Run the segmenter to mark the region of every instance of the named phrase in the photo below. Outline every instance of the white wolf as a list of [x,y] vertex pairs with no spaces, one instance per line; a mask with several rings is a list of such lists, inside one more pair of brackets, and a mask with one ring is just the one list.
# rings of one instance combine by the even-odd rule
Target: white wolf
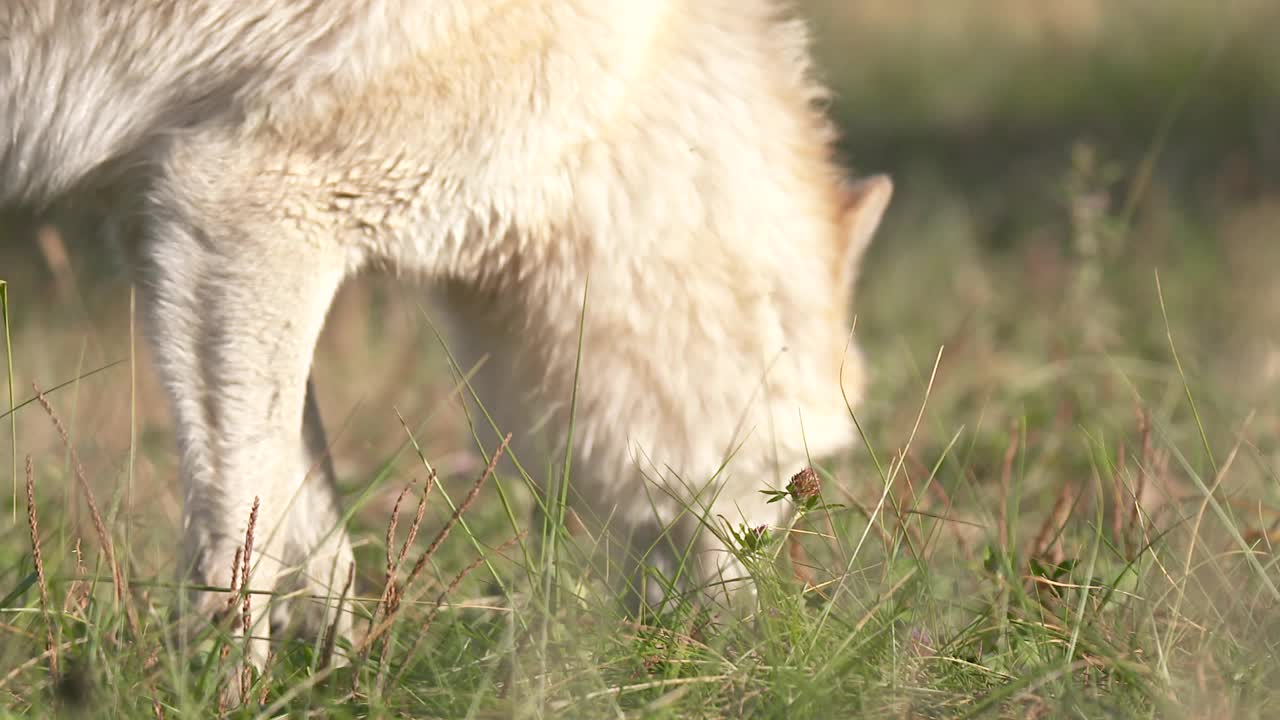
[[[783,509],[759,493],[817,458],[846,449],[854,437],[846,398],[856,403],[864,382],[861,358],[848,344],[854,271],[892,193],[883,175],[848,185],[831,158],[833,130],[818,107],[825,95],[811,73],[805,30],[773,0],[138,0],[5,0],[0,6],[0,204],[39,206],[55,198],[111,188],[119,215],[134,229],[150,337],[173,406],[181,452],[186,572],[195,584],[226,586],[254,496],[261,496],[254,588],[272,588],[292,577],[317,596],[333,595],[353,559],[328,482],[325,444],[309,387],[313,351],[331,302],[343,279],[370,265],[418,275],[442,290],[470,359],[487,356],[479,390],[504,427],[518,434],[536,423],[563,444],[576,379],[576,437],[571,452],[574,496],[585,518],[605,519],[632,542],[631,574],[639,599],[657,603],[682,561],[680,548],[692,547],[680,588],[712,587],[744,574],[705,522],[755,526],[781,523]],[[214,614],[225,596],[195,592],[194,606]],[[588,278],[580,369],[577,338]]]

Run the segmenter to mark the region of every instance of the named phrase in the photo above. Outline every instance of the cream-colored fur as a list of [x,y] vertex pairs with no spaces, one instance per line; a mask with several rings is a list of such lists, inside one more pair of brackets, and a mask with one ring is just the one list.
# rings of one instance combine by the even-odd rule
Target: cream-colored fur
[[[816,458],[846,449],[854,437],[846,398],[856,403],[864,382],[860,355],[849,345],[851,287],[859,258],[889,200],[891,185],[883,176],[847,186],[830,158],[832,131],[817,106],[824,92],[811,77],[805,33],[773,0],[262,0],[5,0],[0,15],[0,202],[34,204],[97,187],[128,188],[122,211],[137,226],[150,335],[174,407],[180,443],[187,567],[194,583],[226,586],[254,496],[261,497],[252,587],[274,588],[298,565],[307,590],[326,596],[345,578],[353,556],[325,477],[324,442],[308,386],[313,351],[331,301],[344,279],[367,266],[420,276],[442,292],[467,362],[487,357],[478,385],[483,401],[518,438],[544,428],[542,449],[562,456],[577,375],[572,495],[583,516],[630,540],[628,574],[642,599],[659,603],[669,587],[642,570],[663,572],[676,588],[716,588],[743,578],[741,568],[705,525],[778,524],[785,504],[768,505],[760,493]],[[195,593],[195,602],[210,613],[225,601],[218,594]],[[577,342],[586,301],[580,373]]]

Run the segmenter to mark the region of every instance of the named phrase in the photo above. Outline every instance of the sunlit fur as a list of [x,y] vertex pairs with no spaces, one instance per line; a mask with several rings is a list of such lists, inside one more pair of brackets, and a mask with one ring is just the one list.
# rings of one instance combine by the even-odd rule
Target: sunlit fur
[[[464,365],[485,359],[476,381],[482,399],[535,468],[564,453],[574,381],[578,377],[571,496],[583,518],[627,540],[623,576],[635,581],[645,568],[673,576],[685,564],[677,589],[705,587],[712,596],[744,574],[714,534],[697,527],[775,524],[786,509],[759,494],[810,462],[849,447],[855,437],[846,400],[856,404],[865,383],[860,355],[849,343],[851,287],[859,259],[889,200],[891,185],[882,176],[848,186],[830,157],[833,132],[817,106],[825,95],[811,75],[805,30],[772,0],[137,0],[4,0],[0,13],[0,203],[38,206],[58,197],[112,187],[135,238],[151,338],[176,416],[184,497],[185,573],[197,584],[226,586],[254,496],[261,497],[252,587],[269,588],[300,578],[314,595],[336,594],[353,556],[326,478],[323,436],[307,389],[313,351],[334,294],[346,277],[369,266],[422,277],[449,309]],[[661,582],[634,584],[634,598],[656,604],[668,596]],[[194,593],[194,604],[209,613],[224,605],[225,594]],[[577,341],[586,300],[580,373]]]

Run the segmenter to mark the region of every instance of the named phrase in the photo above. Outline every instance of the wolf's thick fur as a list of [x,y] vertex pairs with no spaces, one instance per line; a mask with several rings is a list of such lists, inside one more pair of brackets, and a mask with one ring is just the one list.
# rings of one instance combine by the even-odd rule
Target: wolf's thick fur
[[[344,278],[370,265],[418,275],[442,290],[469,362],[487,356],[478,385],[485,404],[517,436],[537,424],[562,443],[568,424],[584,290],[589,279],[571,471],[581,513],[630,538],[634,578],[646,567],[672,577],[687,563],[685,586],[712,586],[739,578],[742,570],[702,523],[777,524],[785,504],[768,505],[760,493],[817,457],[843,450],[854,437],[845,397],[856,402],[864,382],[860,355],[848,346],[850,293],[857,263],[892,192],[883,176],[848,186],[830,158],[832,129],[816,107],[824,92],[811,77],[805,32],[771,0],[263,0],[5,0],[0,15],[0,204],[35,204],[97,187],[128,188],[121,211],[138,230],[139,265],[152,341],[173,405],[181,448],[186,563],[193,583],[226,586],[254,496],[261,496],[254,588],[273,588],[299,566],[306,589],[327,596],[353,559],[325,478],[324,443],[308,384],[313,351],[331,301]],[[211,613],[224,598],[197,592],[195,602]],[[652,581],[638,592],[652,603],[664,595]]]

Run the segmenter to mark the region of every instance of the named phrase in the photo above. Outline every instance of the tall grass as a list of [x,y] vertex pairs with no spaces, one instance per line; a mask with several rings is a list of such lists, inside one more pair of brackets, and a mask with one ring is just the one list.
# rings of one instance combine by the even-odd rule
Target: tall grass
[[[555,557],[529,563],[514,547],[534,503],[522,480],[472,466],[438,478],[442,486],[464,481],[472,487],[452,509],[428,500],[425,486],[403,545],[395,546],[403,496],[391,479],[412,476],[414,463],[393,463],[353,510],[363,569],[337,602],[368,618],[376,632],[355,648],[297,641],[281,645],[265,673],[248,677],[248,705],[229,705],[221,691],[237,649],[229,633],[210,627],[195,646],[177,646],[169,613],[179,598],[168,578],[170,533],[154,507],[133,510],[132,547],[124,547],[119,502],[101,538],[76,519],[91,493],[60,504],[59,490],[75,479],[22,411],[24,450],[32,455],[28,529],[15,525],[0,538],[5,643],[0,644],[0,691],[17,714],[307,716],[521,717],[980,716],[1262,717],[1276,697],[1276,567],[1270,548],[1276,538],[1274,436],[1260,427],[1276,418],[1274,402],[1236,418],[1212,398],[1201,408],[1203,380],[1187,372],[1171,318],[1162,331],[1172,343],[1164,357],[1142,362],[1081,354],[1022,371],[959,342],[905,379],[877,383],[886,400],[860,418],[869,446],[831,467],[815,503],[790,492],[779,499],[805,509],[794,524],[739,538],[740,553],[757,578],[759,597],[745,615],[683,607],[644,626],[627,620],[590,553],[594,538],[567,532],[562,515],[543,513],[555,542],[540,545]],[[126,472],[128,444],[125,439],[86,466],[88,476]],[[1030,389],[1010,392],[971,364],[993,363]],[[910,366],[910,351],[886,342],[877,367]],[[127,402],[128,388],[101,375],[95,396]],[[143,493],[162,492],[163,474],[138,473]],[[883,406],[891,401],[911,407],[900,424]],[[133,570],[112,571],[111,544]],[[503,583],[472,572],[488,562]],[[497,500],[497,485],[517,507],[509,512]],[[400,498],[385,512],[376,500],[389,493]],[[349,667],[330,662],[334,653],[355,658]],[[255,596],[254,612],[263,612],[272,598]],[[1162,392],[1183,394],[1180,402],[1162,402]],[[93,446],[91,434],[66,440]]]
[[[681,606],[643,625],[626,618],[595,551],[602,542],[571,522],[572,467],[562,458],[518,457],[514,474],[492,469],[507,431],[465,405],[471,368],[457,367],[420,304],[418,290],[381,277],[346,287],[326,327],[315,369],[358,559],[358,572],[334,603],[362,618],[354,648],[326,637],[282,643],[264,673],[249,676],[243,705],[224,694],[239,649],[226,627],[201,628],[191,644],[178,643],[174,573],[178,510],[170,424],[145,351],[133,358],[128,293],[119,276],[92,271],[101,249],[83,242],[70,255],[80,272],[0,240],[0,310],[5,326],[8,443],[0,444],[13,476],[13,518],[0,532],[0,705],[9,716],[234,717],[1269,717],[1280,695],[1280,577],[1274,547],[1280,537],[1280,254],[1280,191],[1266,169],[1276,147],[1247,128],[1275,117],[1273,5],[1245,1],[1219,11],[1189,1],[1156,5],[1075,0],[1039,10],[1005,3],[817,3],[826,68],[857,164],[894,172],[899,195],[871,252],[854,308],[874,381],[857,413],[857,450],[820,467],[816,496],[794,490],[776,496],[800,510],[794,523],[761,532],[729,529],[759,588],[748,609],[732,613]],[[262,613],[275,598],[224,588],[230,600]],[[553,477],[548,498],[536,493],[533,477]]]

